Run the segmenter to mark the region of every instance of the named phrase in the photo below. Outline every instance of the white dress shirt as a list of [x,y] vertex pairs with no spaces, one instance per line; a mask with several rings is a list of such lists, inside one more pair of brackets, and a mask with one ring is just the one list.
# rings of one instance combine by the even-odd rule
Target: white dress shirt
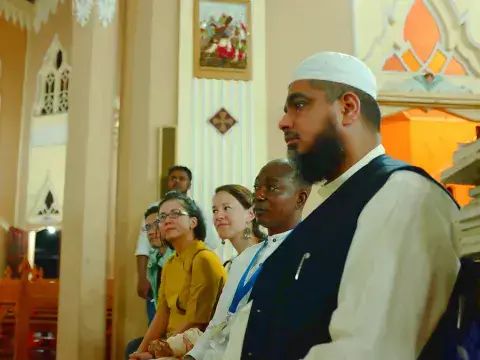
[[[224,342],[219,343],[216,337],[212,338],[215,328],[227,319],[229,312],[229,308],[231,304],[238,285],[243,275],[259,250],[262,249],[263,243],[259,243],[246,249],[238,256],[233,260],[227,280],[226,284],[221,295],[214,315],[205,332],[196,343],[194,347],[188,354],[197,360],[205,360],[222,359],[228,340],[228,335]],[[254,265],[249,272],[246,279],[247,282],[262,263],[273,253],[288,235],[292,230],[272,236],[268,236],[265,247],[261,251]],[[240,309],[248,303],[249,291],[242,299],[237,308]]]
[[[334,311],[329,328],[332,342],[312,347],[304,360],[413,360],[417,358],[446,308],[459,268],[459,264],[453,226],[458,210],[447,194],[435,184],[422,176],[410,171],[398,171],[391,175],[386,183],[367,204],[359,216],[358,223],[346,261],[338,296],[338,308]],[[230,339],[223,360],[238,360],[241,356],[242,347],[251,307],[251,302],[237,316],[231,328]],[[350,177],[373,159],[385,152],[383,146],[378,146],[336,180],[322,187],[319,192],[324,201],[332,194]]]
[[[213,223],[211,212],[206,212],[200,209],[205,218],[205,222],[207,230],[207,238],[205,239],[205,243],[209,249],[214,250],[217,248],[219,241],[217,233]],[[137,245],[135,253],[136,256],[145,256],[149,257],[151,246],[147,235],[142,229],[145,225],[145,220],[143,217],[140,233],[137,241]],[[158,206],[160,202],[158,201],[149,205],[147,209],[153,206]]]

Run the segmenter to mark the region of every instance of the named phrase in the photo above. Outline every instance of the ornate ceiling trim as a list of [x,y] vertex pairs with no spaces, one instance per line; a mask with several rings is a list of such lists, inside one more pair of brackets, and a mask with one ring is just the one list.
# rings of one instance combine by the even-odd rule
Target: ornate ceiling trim
[[[59,4],[63,4],[66,0],[45,0],[37,1],[33,4],[27,1],[13,0],[0,0],[0,16],[2,16],[8,21],[14,24],[19,24],[21,28],[38,32],[43,24],[47,23],[50,15],[55,13]],[[114,21],[117,10],[117,0],[70,0],[72,3],[72,10],[73,14],[81,26],[85,26],[90,19],[93,8],[96,6],[97,14],[99,20],[104,27],[107,27]]]
[[0,16],[4,17],[7,21],[12,23],[17,24],[23,29],[30,29],[32,25],[35,14],[35,6],[30,3],[25,1],[7,0],[0,0]]
[[34,4],[26,1],[12,0],[0,0],[0,15],[3,15],[6,20],[14,24],[19,24],[21,28],[38,32],[43,24],[47,22],[50,15],[55,13],[57,8],[60,3],[64,3],[65,0],[44,0],[38,1]]

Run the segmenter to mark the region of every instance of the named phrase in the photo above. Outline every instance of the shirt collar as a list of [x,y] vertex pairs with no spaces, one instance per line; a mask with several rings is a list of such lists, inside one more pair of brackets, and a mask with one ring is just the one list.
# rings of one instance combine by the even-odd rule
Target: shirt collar
[[294,230],[292,229],[289,230],[285,232],[273,235],[267,237],[267,242],[268,240],[269,244],[276,243],[278,244],[285,240],[288,235]]
[[381,155],[385,154],[385,149],[382,145],[378,145],[355,164],[342,174],[336,179],[331,182],[321,186],[318,191],[318,193],[321,197],[321,204],[330,196],[344,183],[352,176],[361,169],[369,163],[374,159]]

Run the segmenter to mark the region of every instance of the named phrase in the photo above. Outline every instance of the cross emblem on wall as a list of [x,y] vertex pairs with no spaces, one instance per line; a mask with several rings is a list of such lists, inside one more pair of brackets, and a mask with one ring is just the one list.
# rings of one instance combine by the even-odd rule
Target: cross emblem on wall
[[225,108],[221,108],[209,121],[217,130],[221,135],[225,135],[237,122],[230,114]]

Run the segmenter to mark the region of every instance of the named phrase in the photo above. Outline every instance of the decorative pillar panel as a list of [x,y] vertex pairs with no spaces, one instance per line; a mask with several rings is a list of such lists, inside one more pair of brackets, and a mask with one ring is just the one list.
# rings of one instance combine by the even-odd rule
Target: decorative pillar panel
[[21,218],[26,220],[27,228],[35,229],[42,226],[50,225],[61,227],[63,213],[62,208],[65,176],[65,167],[68,130],[69,90],[71,68],[68,62],[68,56],[56,33],[49,47],[45,54],[42,66],[37,74],[36,95],[30,126],[30,134],[26,212]]
[[[248,1],[236,0],[219,2],[215,1],[189,0],[181,2],[179,75],[179,94],[177,136],[177,163],[192,168],[194,178],[191,196],[209,213],[215,188],[221,185],[231,183],[241,184],[251,189],[256,175],[267,160],[266,127],[265,54],[265,0],[256,0]],[[218,254],[227,260],[231,255],[232,250],[229,244],[225,249],[219,249]],[[217,39],[213,40],[208,34],[212,23],[216,26]],[[205,215],[211,218],[211,213]]]

